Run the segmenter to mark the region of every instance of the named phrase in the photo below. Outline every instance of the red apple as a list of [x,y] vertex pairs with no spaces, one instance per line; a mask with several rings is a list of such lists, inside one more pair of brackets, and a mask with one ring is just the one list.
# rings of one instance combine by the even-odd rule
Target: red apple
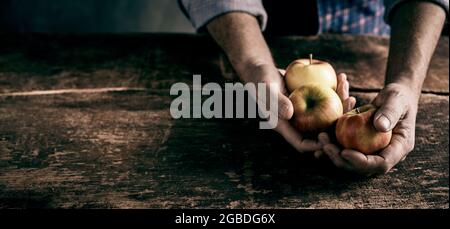
[[311,84],[315,84],[319,85],[323,87],[329,87],[336,91],[337,83],[337,79],[335,71],[332,66],[328,63],[324,61],[312,59],[312,55],[310,55],[310,59],[299,59],[294,61],[288,66],[286,70],[285,77],[286,85],[289,91],[292,92],[296,89],[302,86]]
[[343,113],[343,109],[341,101],[339,97],[334,90],[329,87],[325,87],[317,85],[305,85],[293,91],[289,97],[292,102],[294,109],[293,125],[301,132],[306,133],[317,133],[323,131],[334,123]]
[[373,125],[373,117],[377,109],[374,105],[368,104],[353,110],[345,114],[340,118],[338,119],[335,132],[338,142],[344,147],[348,149],[353,149],[365,154],[372,154],[386,147],[390,142],[392,135],[392,131],[384,132],[377,131]]

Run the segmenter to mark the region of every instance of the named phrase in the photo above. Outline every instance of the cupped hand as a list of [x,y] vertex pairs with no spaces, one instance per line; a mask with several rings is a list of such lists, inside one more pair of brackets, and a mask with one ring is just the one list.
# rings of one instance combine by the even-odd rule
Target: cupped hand
[[415,129],[415,124],[419,97],[420,93],[416,93],[410,88],[400,84],[391,83],[387,85],[377,96],[372,103],[379,108],[374,116],[374,125],[377,130],[385,132],[392,130],[392,138],[389,145],[376,155],[366,155],[351,149],[341,149],[337,146],[329,142],[327,135],[323,150],[337,167],[366,176],[388,173],[396,164],[405,159],[408,153],[412,151],[414,147]]
[[[274,66],[263,65],[253,68],[249,68],[246,73],[242,78],[245,82],[262,83],[269,83],[276,86],[272,88],[271,93],[277,93],[278,97],[278,120],[277,125],[274,130],[278,132],[283,138],[299,152],[316,152],[322,149],[325,141],[318,138],[318,140],[308,139],[304,138],[300,132],[299,133],[288,120],[292,118],[294,109],[292,104],[288,97],[289,95],[284,82],[284,78],[285,70],[276,69]],[[338,82],[337,93],[343,102],[344,108],[349,107],[353,107],[355,103],[355,98],[349,96],[349,85],[345,74],[338,74]]]
[[247,83],[266,83],[267,85],[271,85],[269,93],[276,93],[278,100],[278,118],[276,127],[273,129],[277,132],[291,145],[299,152],[315,151],[320,149],[324,146],[317,140],[306,139],[293,127],[289,121],[293,115],[294,110],[291,102],[288,97],[288,92],[285,86],[283,77],[284,73],[284,70],[280,70],[271,65],[261,65],[247,68],[247,72],[240,78]]

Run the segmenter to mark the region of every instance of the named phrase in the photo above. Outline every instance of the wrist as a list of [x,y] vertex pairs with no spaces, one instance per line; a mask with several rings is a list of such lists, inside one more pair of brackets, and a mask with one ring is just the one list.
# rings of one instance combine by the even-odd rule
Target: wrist
[[405,101],[412,102],[414,102],[411,104],[418,104],[421,93],[421,91],[419,90],[413,89],[408,83],[400,82],[392,82],[387,84],[386,84],[384,88],[390,90],[395,93],[390,94],[395,96],[399,96],[407,99]]
[[270,61],[254,60],[256,61],[250,61],[246,63],[244,63],[240,66],[235,68],[238,74],[242,81],[247,82],[259,82],[259,77],[266,75],[269,73],[278,71],[275,65],[272,61],[268,62]]
[[393,84],[400,85],[407,88],[416,94],[420,95],[422,87],[424,77],[418,76],[414,73],[408,72],[401,72],[403,73],[398,73],[393,76],[388,75],[386,78],[386,86],[390,84]]

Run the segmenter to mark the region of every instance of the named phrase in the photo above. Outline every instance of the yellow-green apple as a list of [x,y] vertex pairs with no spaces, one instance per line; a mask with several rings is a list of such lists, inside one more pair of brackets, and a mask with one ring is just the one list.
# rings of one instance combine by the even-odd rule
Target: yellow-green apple
[[317,133],[323,131],[334,123],[343,113],[343,108],[341,100],[334,90],[329,87],[327,87],[311,84],[313,85],[306,85],[296,89],[289,96],[294,108],[294,115],[292,121],[294,126],[302,133]]
[[386,147],[390,142],[392,135],[392,131],[386,132],[381,132],[375,129],[373,125],[373,117],[377,109],[373,104],[368,104],[355,109],[345,114],[337,121],[335,133],[338,141],[345,148],[356,150],[365,154],[372,154]]
[[288,66],[286,70],[285,77],[286,85],[289,91],[292,92],[296,89],[302,86],[312,84],[317,84],[323,87],[329,87],[336,91],[337,83],[337,79],[335,71],[332,66],[328,63],[324,61],[312,59],[312,55],[310,55],[310,59],[299,59],[294,61]]

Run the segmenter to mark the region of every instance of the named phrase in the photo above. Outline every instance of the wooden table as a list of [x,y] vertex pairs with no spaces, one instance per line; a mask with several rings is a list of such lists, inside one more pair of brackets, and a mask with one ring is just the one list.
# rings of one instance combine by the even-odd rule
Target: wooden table
[[[415,149],[407,159],[386,175],[372,178],[361,178],[338,170],[328,161],[317,161],[310,154],[299,155],[274,132],[257,128],[258,120],[246,119],[185,119],[175,120],[170,117],[168,108],[173,98],[167,91],[174,82],[192,83],[192,74],[202,74],[204,81],[221,83],[235,81],[236,77],[225,57],[208,37],[193,35],[95,35],[78,36],[44,35],[1,35],[0,40],[0,208],[449,208],[449,69],[449,39],[442,38],[435,54],[423,90],[418,117]],[[338,72],[348,72],[353,94],[362,102],[368,102],[383,85],[388,40],[384,38],[356,36],[329,36],[272,38],[269,42],[278,65],[285,68],[291,60],[313,52],[317,58],[330,61]]]

